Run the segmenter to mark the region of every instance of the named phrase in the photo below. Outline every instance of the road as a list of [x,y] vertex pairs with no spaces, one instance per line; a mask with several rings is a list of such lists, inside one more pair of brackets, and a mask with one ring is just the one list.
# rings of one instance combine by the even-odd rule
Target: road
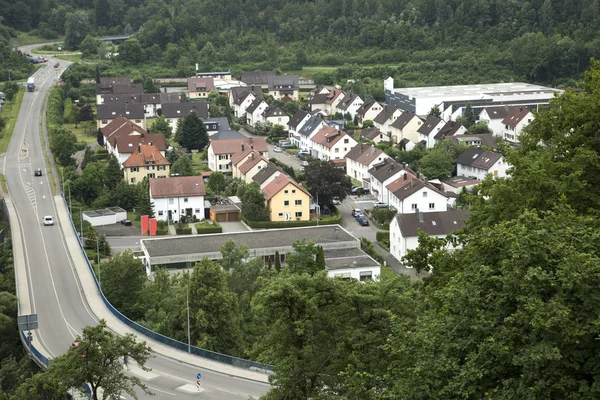
[[[274,158],[284,164],[292,167],[296,170],[300,170],[300,159],[296,156],[291,154],[284,151],[278,153],[274,151],[275,146],[267,142],[267,145],[269,153],[269,158]],[[250,133],[243,128],[241,128],[239,132],[247,137],[258,137]]]
[[[44,67],[34,74],[36,86],[35,92],[25,94],[14,132],[2,165],[12,202],[16,210],[17,220],[10,223],[20,225],[28,287],[28,293],[20,292],[20,296],[29,296],[31,312],[38,314],[39,328],[35,335],[34,345],[52,357],[62,354],[68,349],[75,337],[81,333],[84,327],[97,324],[97,319],[83,294],[82,284],[67,248],[66,240],[59,225],[70,222],[57,220],[55,226],[42,226],[41,219],[46,215],[58,216],[58,208],[54,202],[39,136],[40,116],[45,95],[58,78],[58,74],[52,67]],[[196,389],[196,373],[202,373],[202,388],[201,397],[205,399],[245,399],[249,396],[260,396],[268,391],[268,384],[234,377],[227,373],[221,373],[197,367],[202,364],[202,359],[198,357],[194,365],[177,360],[179,352],[174,350],[167,354],[154,354],[147,364],[153,370],[147,373],[133,368],[131,374],[140,378],[156,394],[155,399],[187,399],[198,398],[200,393]],[[38,168],[42,169],[43,177],[33,177],[33,171]],[[34,46],[23,46],[21,51],[29,51]],[[70,64],[60,59],[62,69]],[[47,64],[52,65],[58,60],[50,60]]]

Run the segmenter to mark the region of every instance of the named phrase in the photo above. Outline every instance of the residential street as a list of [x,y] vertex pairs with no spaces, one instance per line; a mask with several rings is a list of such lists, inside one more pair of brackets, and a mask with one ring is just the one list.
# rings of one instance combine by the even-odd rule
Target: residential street
[[[292,155],[283,151],[280,153],[276,153],[274,150],[275,146],[271,144],[267,143],[270,158],[274,158],[282,163],[286,165],[291,166],[296,170],[300,170],[300,159],[294,155]],[[238,131],[247,137],[257,137],[249,133],[244,129],[242,128]]]

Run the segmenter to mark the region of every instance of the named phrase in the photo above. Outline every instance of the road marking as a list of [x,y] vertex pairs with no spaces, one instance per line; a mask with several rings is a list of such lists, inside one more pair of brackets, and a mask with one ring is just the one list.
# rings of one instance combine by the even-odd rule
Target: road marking
[[176,396],[176,394],[174,393],[163,390],[150,386],[147,387],[153,391],[155,391],[159,392],[172,396]]
[[200,387],[199,389],[195,384],[187,384],[176,388],[175,390],[178,391],[189,394],[199,394],[203,392],[205,388]]
[[235,392],[228,391],[223,389],[220,389],[215,387],[215,388],[212,389],[215,390],[220,391],[235,395],[239,395],[242,396],[242,394]]

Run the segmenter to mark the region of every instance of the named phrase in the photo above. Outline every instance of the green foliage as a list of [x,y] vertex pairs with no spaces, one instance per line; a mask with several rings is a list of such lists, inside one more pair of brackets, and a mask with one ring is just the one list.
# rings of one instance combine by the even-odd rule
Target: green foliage
[[247,225],[254,229],[280,229],[296,227],[300,227],[324,225],[332,225],[341,224],[342,220],[342,216],[339,212],[334,215],[325,217],[321,220],[307,220],[277,221],[251,221],[245,218],[242,219]]
[[215,171],[211,173],[208,179],[207,184],[208,190],[209,188],[213,194],[219,194],[224,192],[227,185],[224,174],[219,171]]
[[308,274],[313,275],[325,269],[325,263],[324,254],[321,254],[323,250],[320,246],[316,246],[313,242],[307,242],[306,239],[294,241],[293,246],[293,252],[288,254],[286,258],[286,264],[290,271],[295,274]]
[[187,115],[181,120],[181,124],[178,124],[176,136],[177,142],[183,147],[189,150],[195,149],[196,150],[203,150],[208,144],[208,134],[204,124],[196,114],[192,112]]
[[246,220],[254,222],[261,221],[268,221],[269,216],[265,201],[265,197],[258,184],[259,183],[253,181],[252,183],[242,185],[238,188],[237,195],[240,199],[242,203],[241,211],[243,216]]
[[352,184],[350,178],[346,175],[344,170],[337,167],[331,161],[317,160],[311,160],[305,169],[304,174],[306,178],[306,183],[314,199],[318,198],[320,204],[331,204],[334,197],[338,197],[342,202],[351,190]]
[[218,233],[222,233],[222,228],[218,222],[214,220],[212,225],[211,225],[205,222],[206,223],[199,223],[195,225],[195,228],[198,234],[207,234]]
[[88,14],[85,11],[79,10],[65,15],[65,38],[64,43],[67,50],[75,50],[82,43],[84,39],[91,31],[91,26],[89,22]]
[[168,141],[172,134],[172,129],[171,127],[163,116],[160,116],[154,120],[152,127],[152,133],[162,133]]
[[3,90],[5,94],[6,98],[7,101],[12,102],[15,98],[18,92],[19,88],[17,82],[5,82]]
[[171,174],[178,174],[181,176],[190,176],[194,175],[191,161],[187,154],[185,154],[178,158],[173,164],[171,168]]
[[131,318],[136,319],[143,315],[144,309],[137,303],[142,289],[147,279],[145,268],[141,260],[135,258],[131,250],[115,255],[110,261],[101,264],[101,279],[103,292],[112,305],[123,313]]
[[137,197],[135,209],[138,216],[147,215],[151,218],[155,217],[154,216],[154,208],[153,204],[150,200],[149,187],[148,179],[144,177],[144,180],[137,184]]
[[188,235],[192,234],[192,228],[188,226],[182,226],[181,228],[179,227],[176,228],[176,233],[179,235]]
[[454,142],[447,140],[436,143],[432,149],[428,149],[419,162],[421,168],[421,172],[429,179],[442,179],[449,178],[452,174],[454,172],[456,161],[465,147],[464,145],[456,144]]
[[388,208],[373,208],[368,211],[373,219],[374,220],[381,225],[385,225],[389,226],[390,223],[396,215],[397,212],[395,210]]
[[377,231],[376,236],[376,240],[379,244],[381,246],[388,251],[390,250],[390,232],[388,231]]
[[371,241],[364,237],[361,237],[361,249],[370,256],[374,259],[382,265],[384,261],[382,256],[377,252]]
[[103,177],[104,181],[104,186],[107,190],[112,192],[117,188],[118,184],[123,181],[123,171],[118,160],[115,155],[111,155],[106,164]]

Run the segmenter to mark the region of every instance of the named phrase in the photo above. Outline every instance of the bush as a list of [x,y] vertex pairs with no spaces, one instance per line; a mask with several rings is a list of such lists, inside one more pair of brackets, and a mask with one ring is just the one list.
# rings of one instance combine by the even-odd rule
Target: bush
[[160,221],[157,221],[157,233],[156,231],[157,236],[169,235],[169,231],[168,226],[166,222],[162,220],[158,220]]
[[342,216],[341,213],[337,213],[337,214],[330,217],[323,218],[322,220],[294,221],[281,222],[265,221],[252,222],[242,217],[242,220],[249,226],[254,229],[277,229],[297,227],[313,226],[322,225],[328,225],[341,224],[342,220]]
[[391,209],[387,208],[373,208],[368,210],[369,213],[374,221],[379,224],[389,229],[389,225],[391,221],[392,221],[396,214],[396,210]]
[[78,142],[75,143],[75,147],[76,151],[81,151],[86,149],[87,143],[78,141]]
[[214,221],[215,222],[211,225],[206,222],[201,222],[195,225],[198,234],[223,233],[222,232],[222,228],[218,222]]
[[374,259],[382,265],[384,261],[382,256],[376,251],[371,241],[363,237],[361,237],[361,249],[370,256]]
[[390,232],[388,231],[378,231],[376,234],[376,239],[379,244],[384,248],[389,251],[390,247]]
[[188,235],[192,234],[192,228],[188,226],[185,226],[180,229],[181,228],[176,228],[176,233],[179,235]]

